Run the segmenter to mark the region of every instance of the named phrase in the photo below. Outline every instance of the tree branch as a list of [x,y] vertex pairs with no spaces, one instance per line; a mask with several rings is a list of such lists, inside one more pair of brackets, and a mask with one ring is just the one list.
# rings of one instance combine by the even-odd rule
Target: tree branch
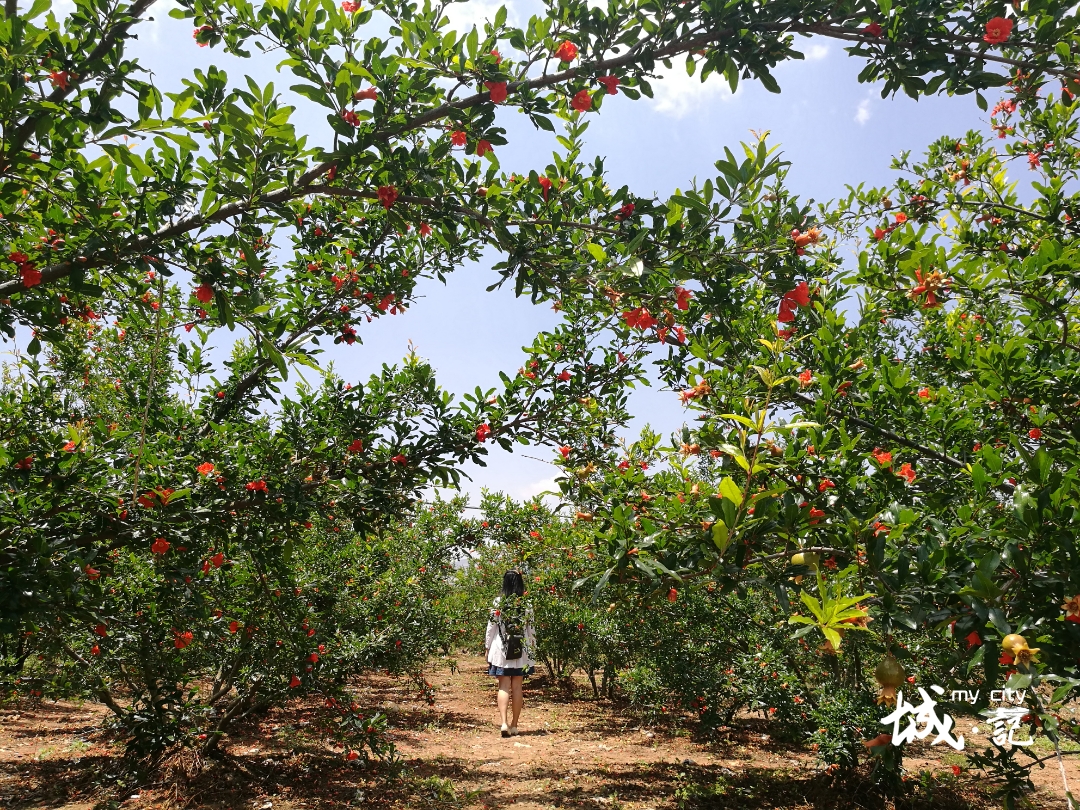
[[[918,443],[892,431],[856,416],[848,414],[840,414],[839,417],[876,434],[887,438],[896,443],[916,451],[922,455],[953,467],[957,469],[966,471],[968,466],[965,462],[942,452]],[[814,407],[818,404],[813,398],[799,393],[792,393],[790,396],[797,401],[810,407]],[[1014,493],[1014,487],[1006,482],[1003,482],[996,487],[1010,495]]]
[[[605,74],[644,61],[654,62],[697,50],[736,34],[732,29],[710,31],[677,40],[664,47],[647,50],[635,48],[620,56],[600,60],[532,79],[508,82],[508,92],[535,91],[570,81],[581,76]],[[312,183],[338,162],[336,157],[315,165],[299,176],[294,184],[250,201],[233,202],[208,215],[199,214],[182,219],[147,236],[132,240],[125,252],[140,254],[156,243],[249,211],[277,205],[313,192]],[[490,102],[490,92],[484,92],[441,105],[390,129],[372,131],[363,139],[369,143],[384,142],[408,132],[430,125],[455,112]],[[809,36],[814,34],[864,43],[875,42],[876,38],[830,25],[794,25],[785,22],[752,26],[753,30],[761,32],[778,32],[791,31]],[[1080,73],[1037,65],[1031,62],[960,50],[924,43],[921,47],[966,57],[991,61],[1018,67],[1038,68],[1051,74],[1080,80]],[[88,63],[104,54],[105,50],[152,4],[153,0],[137,0],[128,11],[132,19],[113,27],[93,51]],[[48,283],[70,275],[75,265],[71,260],[41,268],[42,283]],[[122,253],[115,252],[110,255],[81,256],[75,259],[84,269],[100,268],[120,261]],[[24,290],[20,278],[0,283],[0,298]],[[20,133],[26,130],[23,140],[30,134],[37,118],[26,121],[16,134],[16,144]],[[60,100],[69,93],[58,88],[49,97],[50,101]],[[328,186],[319,186],[320,193],[333,193]],[[417,203],[426,198],[416,198]]]
[[[124,13],[124,19],[111,27],[88,55],[85,61],[71,72],[69,80],[64,87],[58,86],[43,100],[49,104],[58,104],[77,90],[81,82],[89,75],[93,73],[93,65],[105,56],[153,4],[156,0],[135,0]],[[10,165],[12,156],[23,148],[26,142],[37,129],[39,123],[47,114],[44,109],[35,114],[27,117],[20,126],[15,129],[5,155],[4,168]],[[5,0],[8,18],[14,15],[17,0]]]
[[[951,48],[943,45],[930,43],[898,42],[886,40],[892,44],[904,47],[917,47],[927,50],[935,51],[961,57],[994,62],[1020,68],[1038,69],[1055,76],[1080,80],[1080,73],[1028,61],[1012,59],[987,53]],[[807,35],[816,34],[833,38],[867,44],[883,44],[882,39],[871,35],[825,25],[791,26],[791,30]]]

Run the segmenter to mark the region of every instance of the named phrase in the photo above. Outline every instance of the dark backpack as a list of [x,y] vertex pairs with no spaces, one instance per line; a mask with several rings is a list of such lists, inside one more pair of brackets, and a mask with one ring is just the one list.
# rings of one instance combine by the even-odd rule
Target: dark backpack
[[508,661],[520,658],[524,653],[525,614],[524,606],[520,597],[514,596],[500,598],[496,611],[497,615],[496,619],[505,657]]

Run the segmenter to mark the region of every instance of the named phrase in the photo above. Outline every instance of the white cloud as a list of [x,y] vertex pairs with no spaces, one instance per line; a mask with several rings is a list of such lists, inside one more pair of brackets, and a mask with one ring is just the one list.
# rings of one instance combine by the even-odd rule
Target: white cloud
[[71,13],[75,11],[76,6],[74,0],[56,0],[49,9],[55,16],[58,21],[62,21],[68,17]]
[[858,104],[854,120],[860,125],[865,125],[871,116],[870,105],[870,99],[865,99]]
[[659,72],[660,80],[652,83],[655,95],[653,105],[656,111],[675,118],[681,118],[693,110],[710,101],[717,100],[722,102],[730,100],[735,96],[723,76],[715,74],[710,75],[706,81],[702,82],[699,74],[688,76],[682,61],[673,64],[671,69],[661,68]]
[[806,61],[818,61],[823,59],[829,54],[829,48],[827,45],[815,44],[809,47],[804,54]]
[[175,8],[180,8],[179,4],[173,0],[164,0],[164,2],[155,3],[152,20],[148,20],[144,23],[147,34],[147,39],[153,44],[160,44],[162,39],[163,25],[175,25],[176,21],[172,20],[169,16],[169,12]]
[[494,20],[496,13],[501,6],[507,6],[507,22],[511,25],[517,25],[517,17],[513,2],[501,2],[501,0],[468,0],[468,2],[457,2],[449,4],[446,9],[446,15],[449,19],[451,29],[461,34],[467,32],[475,25],[482,36],[484,30],[483,23]]
[[[556,483],[556,476],[552,476],[533,482],[517,488],[511,495],[514,499],[525,500],[534,497],[545,492],[553,492],[558,493],[559,489]],[[543,499],[551,505],[553,505],[558,502],[558,498],[548,495]]]

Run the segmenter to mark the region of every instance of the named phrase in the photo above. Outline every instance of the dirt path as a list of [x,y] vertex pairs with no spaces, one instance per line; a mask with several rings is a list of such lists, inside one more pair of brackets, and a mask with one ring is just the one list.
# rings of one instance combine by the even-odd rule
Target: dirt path
[[[123,787],[109,777],[118,772],[118,751],[98,729],[100,709],[61,704],[0,710],[0,808],[76,810],[95,808],[247,808],[251,810],[370,807],[386,810],[445,807],[509,810],[547,810],[551,808],[625,808],[633,810],[691,808],[856,810],[887,807],[864,782],[837,783],[804,747],[786,745],[770,737],[768,724],[750,718],[712,739],[698,739],[676,726],[648,729],[610,704],[570,697],[563,688],[537,677],[529,682],[518,738],[500,738],[494,687],[480,658],[459,659],[455,673],[445,666],[429,677],[437,691],[433,707],[418,700],[416,687],[405,679],[371,676],[356,683],[358,704],[388,714],[400,761],[396,765],[349,763],[327,736],[327,710],[314,701],[299,701],[236,730],[225,746],[228,757],[193,769],[190,757],[179,757],[153,786]],[[953,777],[950,760],[933,750],[933,759],[907,761],[911,770],[934,772],[933,797],[904,802],[902,807],[965,810],[995,806],[978,793],[976,773]],[[1043,810],[1065,808],[1055,769],[1038,773],[1041,790],[1034,803]],[[1075,764],[1070,765],[1073,778],[1080,782]]]

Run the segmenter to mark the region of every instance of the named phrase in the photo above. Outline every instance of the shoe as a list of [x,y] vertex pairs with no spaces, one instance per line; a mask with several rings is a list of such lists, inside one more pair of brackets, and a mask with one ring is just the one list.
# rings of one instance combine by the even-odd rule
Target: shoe
[[519,732],[516,726],[512,726],[509,730],[510,736],[518,736]]
[[508,727],[504,723],[501,727],[501,735],[503,738],[507,738],[511,736],[511,733]]

